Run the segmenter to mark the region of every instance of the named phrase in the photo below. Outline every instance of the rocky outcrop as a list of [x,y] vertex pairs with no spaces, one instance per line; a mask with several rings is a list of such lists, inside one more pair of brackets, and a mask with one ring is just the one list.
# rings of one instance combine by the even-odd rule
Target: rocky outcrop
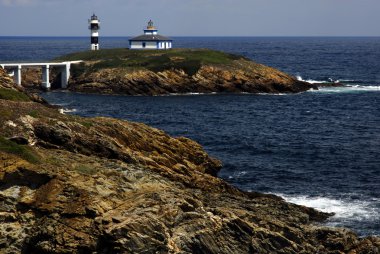
[[47,105],[49,104],[41,97],[38,94],[34,93],[28,92],[21,86],[17,86],[14,82],[12,78],[8,76],[6,72],[1,68],[0,69],[0,99],[19,101],[32,101]]
[[202,66],[195,75],[191,76],[181,69],[173,69],[160,72],[155,72],[148,70],[139,70],[125,75],[119,68],[108,69],[104,69],[79,76],[71,79],[69,89],[73,91],[95,93],[104,93],[134,95],[153,95],[172,94],[195,93],[293,93],[302,92],[311,89],[317,88],[305,82],[299,81],[283,73],[268,67],[261,67],[269,73],[265,73],[256,69],[257,65],[246,60],[238,60],[234,63],[242,68],[236,68],[221,66]]
[[2,253],[332,253],[379,253],[380,239],[373,237],[362,239],[349,230],[328,228],[318,224],[331,215],[309,208],[288,203],[277,196],[242,192],[215,176],[222,165],[219,161],[207,155],[200,145],[186,138],[173,138],[161,131],[141,124],[106,118],[84,118],[62,114],[56,109],[31,101],[15,101],[0,99],[0,248]]
[[9,76],[8,76],[4,70],[5,69],[0,68],[0,88],[6,88],[8,89],[17,90],[17,88],[14,83],[13,79]]
[[73,66],[72,76],[70,80],[69,89],[73,91],[95,93],[139,95],[151,95],[197,93],[296,93],[318,88],[313,85],[299,80],[278,70],[259,64],[240,56],[228,54],[222,52],[202,49],[180,49],[165,51],[133,51],[125,49],[113,49],[96,52],[83,52],[62,57],[58,60],[85,60],[82,64]]

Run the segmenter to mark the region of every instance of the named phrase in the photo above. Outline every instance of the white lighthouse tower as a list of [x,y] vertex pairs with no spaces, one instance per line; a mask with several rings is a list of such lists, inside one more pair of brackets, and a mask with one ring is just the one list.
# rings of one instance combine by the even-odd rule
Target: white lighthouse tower
[[91,17],[91,18],[89,21],[89,28],[91,31],[91,50],[99,50],[99,32],[100,26],[99,25],[100,23],[97,16],[94,13]]

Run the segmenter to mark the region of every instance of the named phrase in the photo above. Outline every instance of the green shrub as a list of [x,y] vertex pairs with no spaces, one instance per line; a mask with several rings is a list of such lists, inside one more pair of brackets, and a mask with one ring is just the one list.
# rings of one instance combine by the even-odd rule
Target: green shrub
[[30,111],[26,114],[35,118],[38,118],[39,114],[40,113],[36,110],[32,110]]
[[40,162],[40,158],[27,146],[23,145],[20,145],[12,141],[8,140],[3,137],[0,137],[0,151],[18,156],[27,161],[31,163],[36,164]]
[[77,166],[73,169],[76,171],[82,174],[88,175],[92,175],[96,174],[97,170],[91,166],[83,164],[78,164],[80,165],[75,165]]
[[93,126],[93,123],[91,122],[84,121],[80,122],[81,125],[87,128],[89,128]]
[[4,88],[0,88],[0,99],[6,100],[17,101],[30,101],[29,97],[25,94],[21,92],[15,90]]

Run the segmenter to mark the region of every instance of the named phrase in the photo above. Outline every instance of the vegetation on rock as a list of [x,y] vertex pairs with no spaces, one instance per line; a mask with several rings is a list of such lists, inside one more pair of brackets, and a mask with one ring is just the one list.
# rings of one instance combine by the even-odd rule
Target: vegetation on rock
[[4,88],[0,88],[0,99],[16,101],[30,101],[30,98],[24,93],[20,92],[16,90],[13,90]]
[[32,163],[38,163],[39,161],[38,155],[34,152],[33,152],[31,148],[27,146],[17,144],[17,143],[0,136],[0,151],[3,152],[16,155],[25,160]]
[[[89,51],[70,54],[59,58],[56,60],[65,61],[71,61],[82,60],[88,62],[92,62],[91,67],[87,69],[87,71],[92,72],[110,68],[122,68],[130,71],[134,71],[139,69],[144,70],[146,69],[155,72],[160,72],[165,70],[178,69],[182,69],[189,75],[195,75],[202,65],[213,64],[220,65],[231,64],[233,60],[241,59],[242,57],[222,52],[202,49],[193,50],[189,49],[175,49],[163,51],[161,50],[139,50],[117,49],[104,49],[97,51]],[[78,75],[86,69],[83,64],[76,67],[74,65],[74,74]]]

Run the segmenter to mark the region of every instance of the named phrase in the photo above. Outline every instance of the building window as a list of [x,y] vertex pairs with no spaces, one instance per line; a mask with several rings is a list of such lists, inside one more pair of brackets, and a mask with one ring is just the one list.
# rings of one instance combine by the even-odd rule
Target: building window
[[144,48],[146,48],[146,43],[144,41],[142,44],[143,49]]

